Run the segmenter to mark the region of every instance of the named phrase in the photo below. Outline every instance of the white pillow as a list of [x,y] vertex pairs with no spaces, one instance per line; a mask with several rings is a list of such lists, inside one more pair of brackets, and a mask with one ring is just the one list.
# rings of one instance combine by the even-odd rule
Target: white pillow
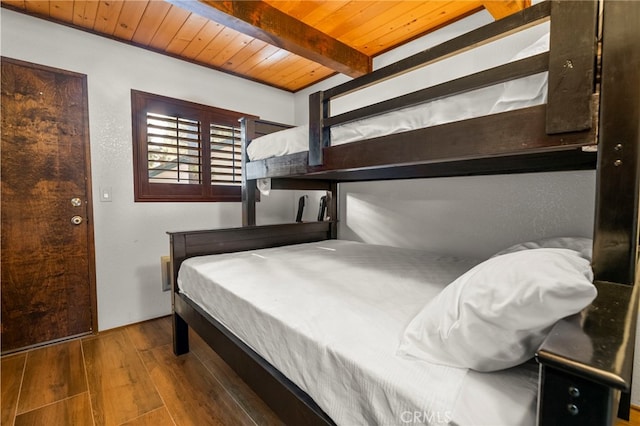
[[557,320],[578,312],[591,303],[597,294],[589,262],[574,251],[565,249],[531,249],[491,258],[468,271],[445,288],[420,311],[407,327],[401,339],[397,354],[433,363],[482,371],[495,371],[515,366],[531,358]]
[[493,257],[518,251],[541,248],[562,248],[572,250],[577,252],[584,258],[591,261],[592,257],[592,250],[593,242],[590,238],[574,237],[553,237],[516,244],[493,255]]

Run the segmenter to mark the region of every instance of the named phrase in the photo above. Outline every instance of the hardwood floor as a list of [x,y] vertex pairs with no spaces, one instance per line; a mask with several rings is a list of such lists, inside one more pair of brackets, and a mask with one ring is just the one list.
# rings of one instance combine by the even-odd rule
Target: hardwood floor
[[[1,362],[1,425],[71,425],[75,426],[94,425],[158,426],[169,425],[278,425],[282,423],[277,417],[233,371],[194,333],[190,334],[191,352],[179,357],[173,355],[171,347],[171,322],[168,316],[87,337],[4,357]],[[619,421],[616,426],[640,426],[640,411],[633,406],[630,422]]]
[[616,426],[640,426],[640,407],[634,406],[632,406],[631,409],[630,416],[630,420],[628,421],[619,420]]
[[5,425],[172,425],[274,425],[283,424],[277,417],[197,335],[191,334],[191,352],[178,358],[173,355],[171,347],[171,324],[169,316],[87,337],[4,357],[1,363],[2,384],[0,424]]

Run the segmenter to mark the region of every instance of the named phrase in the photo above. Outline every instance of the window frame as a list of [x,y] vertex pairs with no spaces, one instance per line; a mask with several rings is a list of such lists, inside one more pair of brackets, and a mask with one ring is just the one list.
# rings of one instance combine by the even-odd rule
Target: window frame
[[[210,140],[211,124],[219,124],[240,128],[239,120],[243,117],[255,117],[250,115],[201,104],[135,90],[131,89],[133,154],[134,192],[134,202],[241,202],[241,185],[235,185],[211,184],[211,144]],[[200,184],[167,183],[149,182],[148,158],[147,117],[147,112],[173,117],[186,118],[199,121],[201,125],[201,158],[200,162],[201,172],[201,180]]]

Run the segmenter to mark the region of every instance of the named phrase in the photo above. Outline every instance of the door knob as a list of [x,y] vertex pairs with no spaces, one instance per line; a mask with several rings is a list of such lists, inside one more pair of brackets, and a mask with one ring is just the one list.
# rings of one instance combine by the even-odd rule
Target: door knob
[[71,223],[75,225],[79,225],[83,222],[83,218],[80,216],[76,215],[71,218]]

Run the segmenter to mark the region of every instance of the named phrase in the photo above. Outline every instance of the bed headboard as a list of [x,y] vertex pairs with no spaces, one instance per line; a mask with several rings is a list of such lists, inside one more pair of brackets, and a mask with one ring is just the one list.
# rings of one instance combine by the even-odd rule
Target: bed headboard
[[171,275],[174,292],[177,291],[177,275],[182,262],[188,258],[197,256],[242,251],[252,249],[272,247],[309,242],[319,241],[332,238],[331,230],[333,225],[330,221],[320,222],[281,224],[196,231],[167,232],[170,238]]

